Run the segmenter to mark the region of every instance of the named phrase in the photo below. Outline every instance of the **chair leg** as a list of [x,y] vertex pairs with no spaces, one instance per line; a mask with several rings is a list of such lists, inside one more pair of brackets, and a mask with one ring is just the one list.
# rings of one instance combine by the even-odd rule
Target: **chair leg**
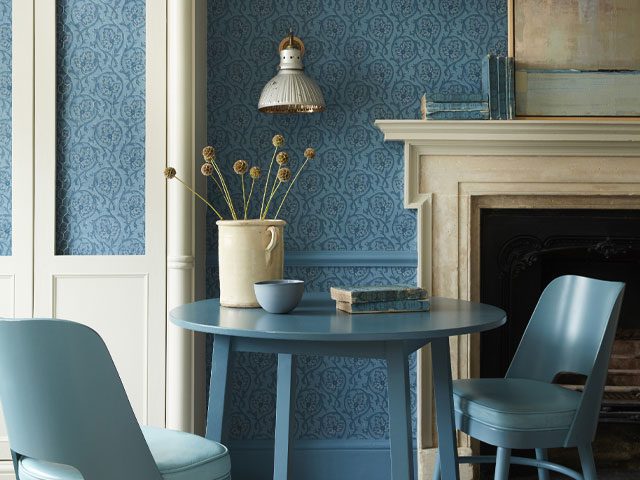
[[[548,461],[548,456],[547,449],[540,448],[536,448],[535,451],[537,460],[541,460]],[[550,480],[549,471],[544,468],[538,468],[538,476],[539,480]]]
[[440,480],[441,476],[440,465],[440,458],[439,454],[436,454],[434,466],[434,468],[432,480]]
[[494,480],[507,480],[508,478],[510,463],[511,449],[500,447],[498,447],[497,452],[496,463],[496,467],[495,471]]
[[12,450],[11,451],[11,455],[14,467],[15,477],[18,480],[19,480],[18,469],[19,471],[18,464],[19,458],[17,453]]
[[597,476],[593,454],[591,444],[586,444],[578,446],[579,455],[581,463],[583,474],[584,480],[597,480]]

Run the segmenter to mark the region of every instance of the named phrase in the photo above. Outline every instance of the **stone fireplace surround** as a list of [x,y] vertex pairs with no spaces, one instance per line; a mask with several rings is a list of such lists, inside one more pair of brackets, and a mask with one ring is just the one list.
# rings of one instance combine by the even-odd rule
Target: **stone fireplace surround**
[[[591,120],[432,121],[412,120],[379,120],[375,122],[387,141],[404,141],[404,207],[417,209],[418,233],[418,283],[428,289],[432,295],[474,300],[480,297],[479,273],[480,261],[479,253],[480,213],[482,208],[563,209],[640,209],[640,120]],[[433,405],[431,395],[431,368],[429,356],[420,352],[418,362],[418,454],[420,479],[430,479],[434,453]],[[454,379],[478,375],[479,369],[479,338],[466,336],[451,339],[452,371]],[[459,454],[470,454],[472,442],[465,436],[459,435]],[[471,468],[462,469],[462,478],[471,478]]]

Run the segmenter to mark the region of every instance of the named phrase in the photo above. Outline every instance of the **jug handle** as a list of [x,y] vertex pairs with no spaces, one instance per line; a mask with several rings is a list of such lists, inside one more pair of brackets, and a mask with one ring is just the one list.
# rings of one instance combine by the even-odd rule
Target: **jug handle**
[[267,231],[271,233],[271,239],[265,250],[267,257],[267,263],[270,263],[271,259],[271,253],[277,245],[279,241],[279,232],[278,228],[274,226],[267,227]]

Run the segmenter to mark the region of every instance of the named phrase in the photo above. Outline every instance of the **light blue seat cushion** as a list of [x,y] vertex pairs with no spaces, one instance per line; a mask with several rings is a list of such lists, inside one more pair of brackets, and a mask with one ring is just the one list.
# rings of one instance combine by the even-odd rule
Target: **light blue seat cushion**
[[556,430],[568,428],[572,423],[581,395],[577,392],[568,390],[557,385],[533,380],[510,378],[501,378],[497,379],[476,379],[458,380],[453,382],[455,416],[463,415],[490,427],[507,430]]
[[[165,480],[225,480],[230,479],[230,460],[227,448],[220,444],[192,434],[165,429],[143,426],[142,430],[153,457],[162,475]],[[22,458],[20,462],[19,473],[21,480],[84,480],[77,469],[71,467],[29,458]]]

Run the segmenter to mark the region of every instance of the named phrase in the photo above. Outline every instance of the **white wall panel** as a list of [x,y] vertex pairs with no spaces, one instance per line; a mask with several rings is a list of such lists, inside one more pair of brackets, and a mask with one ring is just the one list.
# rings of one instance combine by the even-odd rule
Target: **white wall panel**
[[139,422],[146,421],[148,350],[148,275],[70,275],[64,274],[53,277],[53,314],[55,318],[70,320],[85,324],[97,331],[106,344],[117,368]]

